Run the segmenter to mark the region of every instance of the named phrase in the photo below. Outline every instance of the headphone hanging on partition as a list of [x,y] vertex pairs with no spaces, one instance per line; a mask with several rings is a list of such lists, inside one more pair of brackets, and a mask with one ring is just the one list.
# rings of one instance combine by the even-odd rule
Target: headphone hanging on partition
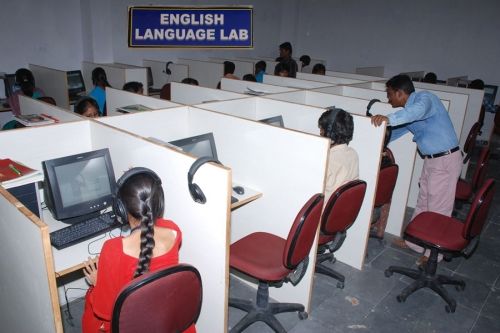
[[200,167],[204,164],[209,162],[213,162],[222,165],[220,161],[214,158],[207,156],[203,157],[199,157],[191,166],[188,172],[187,179],[188,177],[188,186],[191,196],[195,202],[202,204],[206,204],[206,198],[203,192],[199,186],[195,183],[193,183],[193,179],[195,174]]
[[163,72],[168,75],[171,75],[172,73],[170,69],[169,70],[169,65],[173,63],[172,61],[168,61],[165,66],[165,70]]
[[120,191],[123,185],[133,176],[140,174],[145,174],[152,178],[160,193],[159,197],[161,202],[156,203],[151,203],[152,206],[158,205],[159,210],[163,210],[164,198],[162,185],[161,180],[157,174],[153,171],[147,168],[141,167],[135,167],[128,170],[121,176],[117,182],[115,191],[113,195],[113,200],[112,205],[116,218],[119,223],[124,225],[128,224],[128,215],[127,210],[120,195]]
[[372,114],[370,112],[371,107],[377,102],[382,102],[378,99],[373,99],[371,100],[370,100],[367,106],[366,115],[366,116],[371,117],[372,117]]

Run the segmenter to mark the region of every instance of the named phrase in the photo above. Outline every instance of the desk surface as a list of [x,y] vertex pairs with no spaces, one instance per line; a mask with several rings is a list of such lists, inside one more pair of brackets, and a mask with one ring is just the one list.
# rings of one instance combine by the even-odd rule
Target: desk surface
[[261,197],[262,197],[262,193],[248,187],[247,187],[240,184],[234,183],[232,185],[233,187],[238,186],[240,186],[244,188],[244,193],[240,195],[238,194],[234,191],[232,191],[232,196],[233,196],[239,200],[231,205],[231,210],[233,210],[244,205]]

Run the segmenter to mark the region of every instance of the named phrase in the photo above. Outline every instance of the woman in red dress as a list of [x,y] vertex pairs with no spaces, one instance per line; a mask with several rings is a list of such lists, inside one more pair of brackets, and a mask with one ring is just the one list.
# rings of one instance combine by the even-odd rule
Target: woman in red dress
[[[86,295],[85,309],[82,320],[82,332],[110,332],[112,312],[115,301],[121,289],[134,278],[139,276],[149,271],[154,271],[178,264],[179,259],[178,252],[182,237],[181,232],[174,222],[163,219],[164,197],[160,179],[151,170],[143,172],[132,172],[131,176],[124,175],[118,182],[117,199],[123,204],[124,214],[115,213],[119,219],[123,215],[121,223],[130,224],[131,232],[127,237],[116,237],[105,242],[99,257],[85,262],[84,273],[88,282],[91,286]],[[196,332],[194,324],[184,332]]]

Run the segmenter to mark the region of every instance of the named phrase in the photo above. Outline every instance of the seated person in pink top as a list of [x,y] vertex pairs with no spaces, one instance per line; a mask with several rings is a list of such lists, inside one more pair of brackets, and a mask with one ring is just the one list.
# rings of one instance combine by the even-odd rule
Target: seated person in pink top
[[324,112],[318,120],[318,126],[320,130],[320,135],[331,139],[331,145],[328,164],[325,191],[325,203],[338,187],[352,180],[358,179],[359,175],[359,163],[357,151],[347,145],[352,139],[354,127],[353,119],[351,115],[342,109],[333,107]]
[[13,93],[8,99],[8,103],[11,108],[14,115],[20,115],[19,96],[21,95],[30,97],[36,99],[40,97],[44,96],[44,92],[40,89],[35,87],[35,80],[33,75],[31,71],[25,68],[21,68],[16,71],[15,76],[15,83],[16,81],[15,89],[16,89]]
[[[131,230],[129,235],[125,237],[117,237],[106,241],[98,258],[88,260],[85,264],[84,273],[90,286],[85,298],[85,308],[82,320],[82,332],[110,332],[110,325],[114,303],[121,289],[133,279],[147,272],[166,268],[178,264],[179,258],[179,249],[182,238],[181,232],[174,222],[162,218],[164,210],[164,195],[160,179],[153,171],[143,168],[135,168],[126,172],[118,181],[116,198],[114,203],[115,213],[119,221],[130,226]],[[184,332],[196,332],[194,324]]]

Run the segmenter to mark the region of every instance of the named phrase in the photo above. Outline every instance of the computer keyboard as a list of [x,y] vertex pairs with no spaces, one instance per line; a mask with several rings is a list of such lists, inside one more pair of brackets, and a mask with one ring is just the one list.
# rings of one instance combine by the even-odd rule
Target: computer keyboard
[[59,250],[80,242],[82,242],[93,237],[106,232],[120,225],[116,220],[113,212],[109,212],[96,217],[94,217],[89,219],[52,232],[50,234],[51,243],[55,248]]

